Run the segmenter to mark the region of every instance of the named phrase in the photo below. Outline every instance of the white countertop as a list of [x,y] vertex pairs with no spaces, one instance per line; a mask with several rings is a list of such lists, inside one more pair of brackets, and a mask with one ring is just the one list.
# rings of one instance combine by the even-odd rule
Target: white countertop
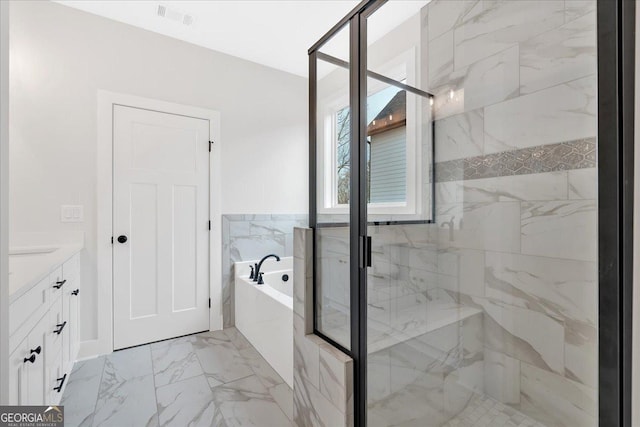
[[[55,251],[49,253],[12,255],[9,256],[9,288],[10,302],[14,301],[46,277],[54,270],[84,248],[82,243],[73,244],[32,246],[32,249],[50,247],[58,247]],[[20,249],[28,249],[25,247],[20,247]]]

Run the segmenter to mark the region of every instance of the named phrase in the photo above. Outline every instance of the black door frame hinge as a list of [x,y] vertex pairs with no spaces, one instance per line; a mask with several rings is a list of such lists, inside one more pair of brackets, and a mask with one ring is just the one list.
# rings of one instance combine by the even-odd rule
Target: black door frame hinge
[[112,246],[114,242],[114,239],[112,235],[111,237],[111,242]]
[[208,230],[211,230],[211,220],[209,220],[208,223]]
[[209,152],[213,151],[212,150],[212,146],[214,143],[213,141],[209,141]]
[[210,309],[211,307],[211,298],[209,298],[208,303]]

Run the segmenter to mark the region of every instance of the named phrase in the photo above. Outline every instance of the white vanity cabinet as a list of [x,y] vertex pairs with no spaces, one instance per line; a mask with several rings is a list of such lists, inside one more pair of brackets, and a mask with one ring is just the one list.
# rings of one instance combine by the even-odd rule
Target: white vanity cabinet
[[10,303],[10,394],[10,405],[55,405],[59,403],[79,348],[79,309],[80,287],[79,254],[75,253],[60,265],[51,266],[50,274]]
[[45,404],[45,398],[47,393],[45,389],[45,385],[47,381],[46,368],[46,345],[45,343],[48,332],[48,322],[45,316],[37,322],[35,326],[11,354],[10,359],[10,404],[15,405],[41,405]]

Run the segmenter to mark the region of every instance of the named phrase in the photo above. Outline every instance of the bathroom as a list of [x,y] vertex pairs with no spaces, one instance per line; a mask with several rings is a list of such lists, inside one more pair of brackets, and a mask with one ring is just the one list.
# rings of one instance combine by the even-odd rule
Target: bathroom
[[635,4],[626,0],[507,0],[273,1],[188,1],[7,1],[2,4],[2,106],[0,294],[0,404],[60,407],[67,426],[211,425],[220,426],[504,426],[573,427],[637,425],[633,344],[633,242],[633,135]]

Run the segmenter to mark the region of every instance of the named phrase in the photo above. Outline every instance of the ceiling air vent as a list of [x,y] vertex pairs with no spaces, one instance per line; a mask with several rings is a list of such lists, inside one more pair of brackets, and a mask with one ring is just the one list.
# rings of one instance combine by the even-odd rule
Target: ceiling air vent
[[169,8],[164,5],[158,5],[157,12],[157,16],[168,19],[172,21],[181,23],[186,26],[190,26],[194,24],[194,19],[192,15],[186,14],[174,9]]

